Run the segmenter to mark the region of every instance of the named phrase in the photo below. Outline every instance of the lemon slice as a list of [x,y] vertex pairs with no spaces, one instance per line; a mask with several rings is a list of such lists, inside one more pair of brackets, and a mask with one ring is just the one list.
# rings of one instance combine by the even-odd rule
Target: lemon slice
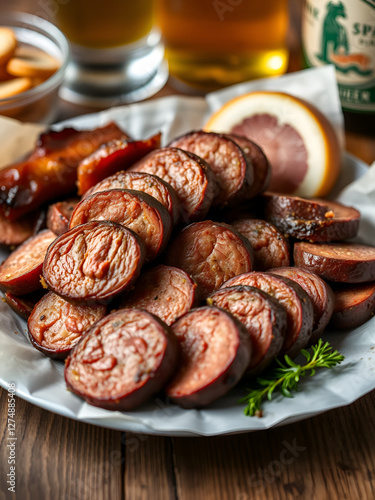
[[53,57],[33,47],[21,46],[16,51],[14,56],[8,62],[6,69],[9,74],[19,77],[47,78],[51,76],[60,68],[60,63]]
[[332,124],[316,107],[305,101],[285,93],[260,91],[243,95],[230,100],[218,111],[211,116],[205,126],[203,130],[224,133],[230,133],[245,136],[258,144],[264,151],[272,167],[272,173],[269,190],[281,193],[290,193],[300,196],[310,197],[327,195],[332,188],[340,172],[341,154],[339,142]]
[[12,97],[25,91],[31,89],[33,83],[30,78],[13,78],[13,80],[9,80],[4,82],[0,82],[0,99],[7,99],[8,97]]

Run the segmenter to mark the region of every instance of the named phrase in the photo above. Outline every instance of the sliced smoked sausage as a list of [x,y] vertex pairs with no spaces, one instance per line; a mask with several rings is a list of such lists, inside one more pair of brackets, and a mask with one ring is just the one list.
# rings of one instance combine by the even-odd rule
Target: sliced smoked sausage
[[181,353],[181,359],[176,373],[173,379],[166,388],[166,394],[175,403],[185,408],[196,408],[205,406],[227,393],[230,389],[236,385],[243,375],[249,363],[251,352],[250,338],[244,326],[229,313],[220,308],[206,306],[191,310],[172,325],[172,329],[179,342]]
[[199,292],[197,289],[197,285],[191,277],[184,271],[175,267],[167,266],[161,264],[142,273],[132,290],[124,295],[119,304],[119,308],[133,308],[144,309],[152,313],[161,319],[169,326],[199,302]]
[[79,198],[70,198],[70,199],[55,203],[49,206],[47,213],[47,227],[54,233],[58,236],[64,232],[69,229],[69,224],[72,213],[74,209],[79,202]]
[[276,194],[278,193],[264,193],[262,196],[265,218],[272,223],[281,231],[297,239],[313,242],[320,242],[339,241],[355,237],[359,229],[360,215],[359,211],[352,207],[346,206],[340,203],[326,200],[309,200],[295,196]]
[[28,319],[28,327],[29,337],[34,347],[50,357],[61,359],[65,358],[80,339],[85,331],[96,321],[102,318],[106,313],[106,306],[97,304],[95,305],[75,305],[68,302],[52,292],[48,292],[35,306]]
[[374,316],[375,312],[375,282],[369,283],[335,286],[334,290],[335,300],[335,305],[330,324],[334,329],[344,330],[358,327]]
[[172,186],[178,196],[182,209],[184,218],[186,222],[191,222],[203,219],[206,215],[218,190],[216,179],[209,165],[202,159],[193,154],[177,148],[163,148],[151,153],[133,166],[128,171],[144,172],[154,174]]
[[294,259],[295,265],[316,273],[323,278],[331,281],[338,282],[357,283],[375,280],[375,248],[367,245],[351,243],[345,243],[317,244],[305,242],[299,242],[294,245]]
[[103,318],[93,325],[74,348],[67,360],[65,368],[65,379],[69,390],[83,398],[90,404],[111,410],[125,411],[134,408],[162,389],[173,374],[178,358],[178,344],[175,337],[167,325],[148,312],[135,309],[121,309]]
[[172,224],[170,216],[166,208],[159,202],[151,196],[145,193],[138,191],[119,189],[112,189],[95,193],[82,200],[75,208],[71,217],[70,224],[70,228],[83,224],[92,220],[110,220],[123,225],[138,234],[145,244],[146,250],[146,260],[153,260],[165,247],[169,239],[172,228]]
[[215,292],[207,299],[207,303],[227,310],[241,322],[246,328],[250,337],[252,345],[252,354],[249,365],[244,376],[255,376],[265,369],[279,353],[282,347],[284,341],[287,324],[287,318],[285,309],[280,302],[258,288],[238,285],[233,287],[223,288]]
[[166,264],[181,268],[193,277],[201,289],[203,297],[206,297],[228,279],[242,273],[252,270],[252,250],[250,244],[232,227],[226,224],[209,221],[201,221],[185,227],[173,240],[167,249]]
[[156,176],[145,172],[137,172],[121,171],[111,176],[106,178],[94,186],[84,194],[84,198],[94,193],[110,189],[127,189],[141,191],[146,193],[152,196],[166,207],[171,217],[174,224],[177,224],[180,218],[180,205],[177,194],[170,184]]
[[272,224],[262,220],[256,219],[243,218],[232,222],[232,225],[245,237],[249,240],[254,252],[254,270],[265,271],[277,267],[290,266],[290,256],[289,243],[281,232]]
[[218,181],[220,190],[213,203],[216,206],[230,204],[234,204],[247,199],[251,196],[254,178],[253,166],[249,159],[240,146],[227,136],[213,132],[193,131],[172,141],[169,147],[176,147],[195,154],[207,161],[214,173]]
[[283,276],[285,276],[299,284],[307,293],[312,303],[314,312],[314,320],[313,331],[309,342],[312,344],[318,341],[330,320],[334,309],[335,299],[332,289],[326,282],[315,273],[296,267],[285,267],[283,268],[272,269],[271,273]]
[[69,301],[80,303],[105,303],[122,292],[133,283],[139,275],[141,267],[145,259],[145,248],[141,239],[132,231],[117,223],[108,221],[94,221],[74,227],[57,238],[49,248],[43,266],[43,276],[48,288]]
[[267,293],[279,301],[285,308],[287,316],[287,326],[286,333],[281,353],[294,357],[300,352],[300,350],[308,345],[312,333],[313,325],[313,309],[311,301],[305,291],[296,283],[288,278],[267,273],[261,272],[251,272],[234,277],[223,284],[221,288],[231,287],[237,285],[243,285],[252,286],[260,289]]
[[15,295],[23,295],[37,290],[42,287],[40,280],[43,263],[49,245],[56,239],[56,235],[49,230],[45,230],[30,238],[10,254],[4,262],[0,266],[0,290],[11,293]]
[[255,143],[246,137],[233,134],[225,134],[240,146],[249,159],[253,166],[254,176],[253,186],[249,193],[249,197],[252,198],[268,189],[269,184],[271,180],[271,166],[266,156],[261,148]]

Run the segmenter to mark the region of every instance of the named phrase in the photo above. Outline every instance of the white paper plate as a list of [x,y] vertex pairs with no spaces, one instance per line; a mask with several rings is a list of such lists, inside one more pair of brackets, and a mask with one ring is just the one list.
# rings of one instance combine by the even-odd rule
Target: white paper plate
[[[243,407],[237,403],[243,391],[238,388],[204,410],[184,410],[174,405],[167,404],[160,395],[138,409],[127,413],[113,412],[93,407],[66,390],[63,378],[63,363],[51,360],[32,347],[27,339],[26,323],[19,318],[0,300],[0,383],[5,389],[10,382],[15,382],[17,395],[35,405],[64,416],[89,423],[119,430],[164,435],[215,435],[253,431],[272,427],[301,420],[331,409],[349,404],[375,388],[375,319],[354,330],[342,333],[328,332],[323,336],[346,356],[345,362],[331,370],[322,370],[314,377],[301,381],[301,390],[292,400],[276,396],[273,401],[265,404],[263,418],[247,417],[242,414]],[[166,140],[188,130],[201,127],[205,117],[212,108],[205,99],[169,97],[162,99],[115,109],[102,113],[76,118],[68,123],[79,128],[93,128],[114,119],[135,138],[146,137],[161,129]],[[343,160],[343,171],[335,190],[336,194],[349,183],[353,183],[340,194],[341,201],[351,203],[353,198],[360,200],[362,210],[365,215],[360,233],[362,240],[375,245],[375,193],[367,186],[372,185],[375,191],[375,172],[359,160],[346,154]],[[2,253],[0,259],[6,256]]]

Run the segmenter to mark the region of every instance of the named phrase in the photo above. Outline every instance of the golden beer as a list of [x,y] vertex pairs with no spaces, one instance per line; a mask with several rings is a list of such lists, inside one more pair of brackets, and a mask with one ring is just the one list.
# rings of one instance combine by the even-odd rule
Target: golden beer
[[286,42],[286,35],[288,27],[288,0],[156,0],[156,19],[162,33],[171,74],[178,79],[199,89],[209,90],[256,78],[274,76],[285,73],[288,61],[288,52]]
[[128,44],[136,41],[147,35],[151,31],[153,24],[153,0],[54,0],[56,4],[56,22],[72,43],[81,46],[94,49],[104,49]]

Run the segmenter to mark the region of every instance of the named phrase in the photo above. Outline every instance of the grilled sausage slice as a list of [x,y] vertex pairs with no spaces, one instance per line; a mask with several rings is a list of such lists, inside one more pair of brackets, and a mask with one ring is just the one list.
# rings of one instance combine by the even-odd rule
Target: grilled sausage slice
[[45,295],[46,291],[42,289],[22,296],[15,295],[9,292],[5,293],[4,298],[5,301],[13,311],[21,317],[27,320],[36,304],[41,298]]
[[84,199],[77,205],[72,214],[70,222],[70,228],[83,224],[92,220],[110,220],[121,224],[137,233],[146,245],[146,260],[153,260],[165,247],[169,239],[172,228],[171,218],[166,208],[150,195],[138,191],[119,189],[112,190],[102,191],[95,193]]
[[172,186],[178,196],[182,207],[183,215],[186,222],[191,222],[203,219],[206,215],[218,190],[215,176],[207,163],[202,159],[193,154],[177,148],[163,148],[153,152],[132,167],[127,171],[143,172],[154,174]]
[[177,194],[172,186],[155,175],[143,172],[138,172],[120,171],[98,183],[85,193],[84,198],[97,192],[104,191],[110,189],[127,189],[140,191],[150,195],[166,207],[172,219],[173,224],[177,224],[180,218],[181,210]]
[[0,289],[5,292],[9,292],[15,295],[24,295],[37,290],[42,287],[40,281],[43,263],[48,247],[55,240],[56,235],[49,230],[45,230],[30,238],[10,254],[4,262],[0,266]]
[[243,285],[252,286],[260,289],[267,293],[279,301],[285,308],[287,316],[287,329],[281,353],[294,357],[300,352],[300,350],[308,345],[312,333],[313,325],[313,309],[312,304],[307,294],[298,284],[287,278],[262,272],[251,272],[234,277],[223,284],[222,288],[231,287],[237,285]]
[[9,247],[14,247],[23,243],[28,239],[33,236],[44,226],[45,220],[45,215],[44,211],[38,209],[14,221],[8,220],[0,211],[0,245],[5,245]]
[[68,302],[52,292],[48,292],[34,307],[28,319],[28,327],[29,337],[34,347],[50,357],[60,359],[64,359],[80,339],[85,331],[96,321],[102,318],[106,313],[106,305],[75,305]]
[[244,326],[226,311],[218,308],[205,306],[193,310],[186,314],[172,325],[172,330],[176,335],[179,342],[181,353],[181,360],[175,376],[166,389],[167,396],[175,403],[185,408],[196,408],[205,406],[227,393],[242,377],[249,363],[251,352],[251,345],[249,336]]
[[375,282],[370,283],[335,286],[334,290],[335,300],[334,310],[331,319],[330,326],[336,329],[344,330],[358,327],[374,316],[375,312]]
[[228,279],[242,273],[252,271],[252,250],[249,243],[232,227],[226,224],[209,221],[201,221],[185,227],[174,239],[167,249],[166,263],[172,266],[179,267],[191,275],[201,289],[203,297],[206,297]]
[[135,309],[122,309],[102,318],[89,329],[72,351],[66,362],[65,371],[66,384],[71,391],[83,398],[90,404],[110,410],[126,411],[139,405],[163,388],[174,372],[178,357],[178,344],[169,327],[148,312]]
[[253,166],[249,159],[239,145],[228,136],[211,132],[197,131],[193,131],[172,141],[169,147],[176,147],[195,154],[207,161],[214,173],[218,181],[220,190],[213,203],[216,206],[221,205],[232,204],[232,205],[249,198],[252,194],[254,177]]
[[252,345],[252,356],[248,367],[244,376],[255,376],[265,369],[279,353],[282,347],[284,341],[287,324],[287,317],[285,309],[280,302],[261,290],[254,287],[240,285],[221,289],[215,292],[207,299],[207,303],[227,310],[241,322],[246,328],[250,337]]
[[139,274],[145,258],[145,250],[144,245],[140,238],[131,230],[114,222],[106,221],[93,221],[75,227],[64,233],[49,247],[43,266],[43,276],[48,288],[64,298],[72,302],[91,304],[96,303],[105,303],[122,292],[133,283]]
[[55,203],[49,206],[47,213],[47,226],[56,236],[60,236],[61,234],[69,229],[69,224],[72,213],[74,209],[79,202],[79,198],[70,198],[70,199]]
[[375,280],[375,248],[370,246],[360,244],[346,243],[317,244],[305,242],[299,242],[294,245],[294,259],[295,265],[316,273],[323,278],[331,281],[338,282],[357,283]]
[[334,309],[335,299],[332,289],[325,281],[316,274],[301,268],[295,267],[286,267],[282,268],[272,269],[272,274],[275,274],[289,278],[299,284],[305,291],[308,295],[312,303],[314,312],[314,318],[313,331],[310,339],[310,343],[313,344],[318,341],[330,320]]
[[272,268],[290,266],[290,257],[289,244],[281,232],[272,224],[262,220],[244,218],[232,222],[233,227],[239,231],[242,235],[248,239],[254,251],[254,270],[265,271]]
[[152,313],[169,325],[173,323],[181,316],[187,312],[199,302],[199,293],[197,289],[197,285],[191,277],[184,271],[175,267],[167,266],[161,264],[141,274],[133,289],[124,295],[119,304],[119,308],[133,308],[144,309]]
[[265,218],[272,223],[281,231],[297,239],[313,242],[320,242],[339,241],[355,237],[359,229],[360,215],[359,211],[352,207],[346,206],[340,203],[324,200],[308,200],[296,196],[284,195],[273,193],[264,193],[262,197],[264,205]]
[[268,189],[269,184],[271,180],[271,166],[266,156],[261,148],[255,143],[246,137],[233,134],[228,134],[229,139],[230,138],[240,146],[253,166],[254,175],[253,186],[249,193],[249,198],[252,198]]
[[147,154],[153,150],[160,147],[161,134],[159,133],[146,140],[135,141],[124,139],[119,139],[111,141],[103,145],[89,156],[83,159],[78,166],[77,176],[78,194],[82,195],[89,189],[105,178],[112,175],[117,171],[126,169]]

